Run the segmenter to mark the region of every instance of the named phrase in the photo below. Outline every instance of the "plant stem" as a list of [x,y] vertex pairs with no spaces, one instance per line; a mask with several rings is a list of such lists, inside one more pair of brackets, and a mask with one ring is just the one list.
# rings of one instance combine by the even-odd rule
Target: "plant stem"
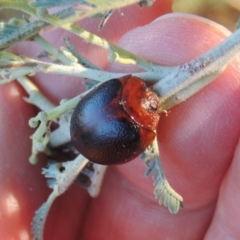
[[153,86],[153,88],[161,97],[161,102],[164,109],[168,109],[177,104],[184,101],[198,91],[208,84],[213,80],[223,71],[226,66],[233,58],[239,54],[240,50],[240,29],[239,29],[231,35],[225,40],[218,45],[199,57],[179,67],[169,75],[164,78]]

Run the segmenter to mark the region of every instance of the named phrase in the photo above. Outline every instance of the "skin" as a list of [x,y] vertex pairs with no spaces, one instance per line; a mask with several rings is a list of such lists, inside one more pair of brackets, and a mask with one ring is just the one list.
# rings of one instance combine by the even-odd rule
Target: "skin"
[[[162,114],[157,131],[163,166],[168,179],[173,188],[184,197],[184,209],[176,215],[170,214],[166,208],[158,204],[153,195],[152,179],[144,177],[145,167],[141,161],[136,160],[124,165],[109,167],[99,197],[95,199],[90,198],[84,190],[74,185],[62,196],[55,201],[49,215],[45,230],[45,239],[82,239],[86,240],[115,239],[182,239],[186,240],[211,239],[239,239],[240,233],[239,227],[240,213],[238,206],[240,199],[239,185],[240,181],[240,145],[239,141],[240,127],[240,67],[235,59],[215,81],[185,102],[171,109],[167,115]],[[36,109],[22,100],[26,93],[17,83],[12,83],[0,87],[0,133],[2,141],[0,145],[0,159],[1,163],[0,176],[0,239],[30,239],[30,223],[35,211],[47,198],[50,192],[41,173],[41,169],[46,163],[44,156],[36,166],[30,165],[27,160],[31,150],[31,142],[29,137],[34,131],[28,127],[28,119],[36,114]],[[124,19],[117,11],[106,27],[100,34],[125,48],[162,65],[174,65],[183,64],[215,46],[226,37],[226,32],[214,25],[182,15],[172,15],[152,21],[164,13],[170,11],[170,1],[161,2],[157,1],[155,7],[148,9],[143,22],[143,10],[135,6],[124,10]],[[34,77],[35,82],[46,95],[55,102],[62,98],[73,97],[84,89],[78,78],[68,78],[38,74]],[[135,72],[139,69],[113,64],[109,65],[105,52],[80,41],[77,47],[99,66],[118,72]],[[15,53],[36,57],[39,50],[34,44],[24,43],[14,48]],[[59,29],[53,33],[45,32],[44,36],[56,46],[62,45],[61,38],[70,35]],[[96,21],[83,21],[83,26],[98,33]],[[117,35],[112,32],[113,26],[120,24],[122,32]],[[77,40],[71,35],[71,42],[76,44]],[[149,25],[135,28],[149,23]]]

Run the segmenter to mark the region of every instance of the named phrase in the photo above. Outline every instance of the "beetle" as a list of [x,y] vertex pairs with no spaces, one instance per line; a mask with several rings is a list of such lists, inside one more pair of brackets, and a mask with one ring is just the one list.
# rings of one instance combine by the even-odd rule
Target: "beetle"
[[156,136],[156,129],[160,116],[160,111],[159,96],[149,88],[142,79],[131,75],[127,75],[119,78],[108,80],[97,87],[84,96],[79,102],[74,110],[71,118],[70,127],[71,142],[76,149],[91,162],[106,165],[125,163],[135,158],[139,155],[152,143]]

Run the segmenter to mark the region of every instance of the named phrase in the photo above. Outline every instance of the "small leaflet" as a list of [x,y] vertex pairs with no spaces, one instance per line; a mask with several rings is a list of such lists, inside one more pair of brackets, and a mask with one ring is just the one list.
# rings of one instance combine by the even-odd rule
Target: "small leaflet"
[[15,31],[18,31],[19,27],[19,26],[7,23],[1,22],[0,23],[0,37],[3,37],[6,33],[6,35],[8,34],[12,34],[14,30]]
[[49,163],[47,168],[44,168],[42,172],[48,180],[48,186],[53,189],[52,193],[50,195],[47,200],[35,213],[32,223],[32,228],[33,240],[42,240],[43,238],[44,227],[48,213],[54,201],[57,197],[65,192],[73,182],[79,173],[89,161],[81,155],[78,155],[73,161],[69,161],[62,163],[53,162],[53,161]]
[[[73,161],[69,161],[61,163],[52,161],[49,162],[47,168],[44,168],[42,172],[47,179],[48,186],[53,190],[47,200],[36,212],[31,225],[32,227],[33,240],[43,240],[44,227],[47,217],[49,211],[55,199],[60,195],[64,193],[75,180],[79,174],[89,162],[86,158],[79,154]],[[100,191],[102,182],[107,166],[100,165],[96,164],[93,164],[93,173],[89,174],[91,185],[87,189],[89,195],[93,197],[97,197]]]
[[76,4],[89,5],[83,0],[57,0],[59,1],[53,0],[36,0],[30,4],[35,7],[48,7],[63,6],[67,5]]
[[157,139],[155,139],[152,144],[145,152],[144,156],[144,161],[147,168],[145,175],[148,176],[153,172],[153,176],[155,189],[154,190],[155,198],[158,200],[159,204],[162,204],[169,209],[170,212],[174,214],[178,213],[181,208],[183,208],[183,198],[171,187],[166,178],[162,167],[158,148]]

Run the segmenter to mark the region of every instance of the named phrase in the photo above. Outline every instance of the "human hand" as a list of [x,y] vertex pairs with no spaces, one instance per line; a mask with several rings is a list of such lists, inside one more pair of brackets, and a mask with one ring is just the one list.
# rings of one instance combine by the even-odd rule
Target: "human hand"
[[[240,196],[238,183],[240,177],[238,173],[240,153],[238,141],[240,129],[240,106],[239,67],[234,60],[215,81],[185,102],[175,107],[169,111],[168,116],[162,114],[158,129],[158,137],[163,165],[166,174],[170,183],[184,198],[184,209],[176,215],[171,215],[166,208],[159,206],[153,195],[152,179],[143,177],[145,169],[142,162],[135,160],[127,164],[108,168],[103,184],[99,198],[91,199],[84,190],[74,185],[62,196],[57,199],[50,212],[45,231],[45,239],[154,239],[227,239],[230,235],[236,238],[240,236],[238,224],[240,215],[237,206]],[[31,166],[27,161],[31,150],[29,137],[32,131],[27,124],[29,118],[35,115],[34,108],[22,101],[23,91],[16,83],[0,87],[1,117],[0,131],[2,138],[0,153],[2,163],[1,172],[1,200],[0,235],[1,239],[9,239],[13,237],[20,239],[29,235],[29,226],[35,210],[45,201],[49,193],[44,179],[39,170],[46,163],[41,163],[36,166]],[[213,26],[181,15],[171,15],[166,18],[162,18],[146,26],[135,29],[126,34],[120,41],[121,46],[159,64],[170,65],[176,65],[184,63],[217,45],[225,37],[225,33]],[[52,77],[37,74],[37,83],[47,96],[51,95],[51,99],[55,101],[59,99],[77,95],[82,87],[78,80],[56,76]],[[107,59],[101,57],[104,53],[89,46],[84,49],[94,61],[102,67],[107,67]],[[21,54],[37,56],[37,48],[28,44],[22,45],[14,50]],[[69,36],[66,32],[58,31],[54,33],[45,33],[52,42],[59,41],[63,36]],[[130,69],[113,63],[108,69],[119,72],[130,71]],[[154,18],[154,14],[147,16],[149,21]],[[111,39],[115,38],[106,29]],[[80,52],[83,43],[79,43]],[[132,73],[136,70],[131,68]]]

